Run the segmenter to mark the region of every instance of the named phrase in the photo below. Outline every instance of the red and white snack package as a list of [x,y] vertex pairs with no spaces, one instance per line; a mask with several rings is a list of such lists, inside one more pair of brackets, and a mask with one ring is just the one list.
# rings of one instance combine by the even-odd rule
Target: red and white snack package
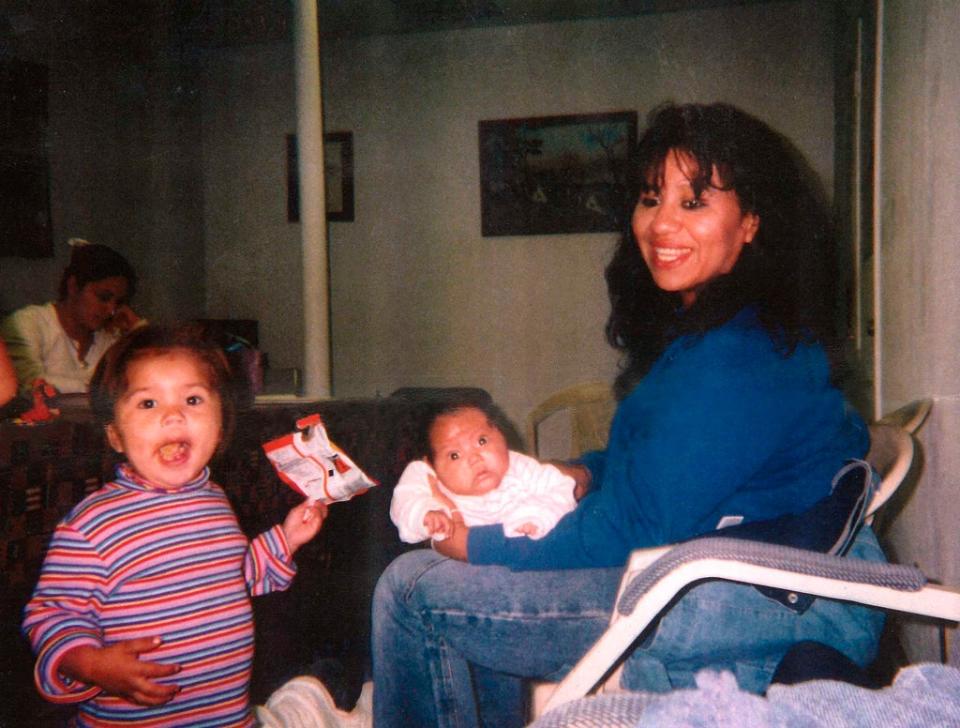
[[263,449],[277,472],[281,480],[313,502],[321,501],[327,504],[349,500],[377,483],[368,476],[334,443],[330,440],[318,413],[298,420],[296,424],[299,431],[285,435],[264,444]]

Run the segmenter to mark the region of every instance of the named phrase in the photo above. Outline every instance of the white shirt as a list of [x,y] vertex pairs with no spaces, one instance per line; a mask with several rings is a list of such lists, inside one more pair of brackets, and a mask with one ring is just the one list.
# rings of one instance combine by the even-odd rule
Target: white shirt
[[[563,474],[556,468],[521,453],[510,451],[508,468],[499,486],[481,496],[465,496],[452,493],[438,481],[438,487],[456,506],[468,527],[501,523],[507,536],[519,536],[518,528],[526,524],[533,524],[537,530],[533,538],[541,538],[554,527],[562,516],[576,507],[573,478]],[[431,537],[423,524],[424,516],[428,511],[439,510],[451,515],[450,509],[432,494],[429,478],[437,475],[432,467],[421,459],[407,464],[393,492],[390,515],[399,532],[401,540],[408,543],[418,543]]]
[[21,392],[29,392],[35,379],[42,378],[62,393],[82,393],[86,392],[95,367],[105,352],[119,338],[115,334],[102,330],[94,332],[93,341],[83,360],[78,356],[78,345],[64,330],[59,320],[53,302],[40,305],[30,305],[22,308],[9,315],[3,322],[0,331],[6,342],[8,352],[16,370]]

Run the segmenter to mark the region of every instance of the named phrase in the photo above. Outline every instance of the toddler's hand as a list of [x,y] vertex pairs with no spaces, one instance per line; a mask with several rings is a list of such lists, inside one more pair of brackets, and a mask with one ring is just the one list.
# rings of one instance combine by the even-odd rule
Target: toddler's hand
[[180,671],[179,665],[140,661],[139,655],[154,649],[161,644],[161,637],[146,637],[123,641],[101,648],[85,645],[68,650],[59,663],[59,671],[66,676],[88,684],[98,686],[106,692],[144,706],[155,706],[164,704],[171,700],[179,690],[178,685],[156,683],[154,678],[169,676]]
[[305,501],[290,510],[284,521],[282,527],[288,543],[291,553],[295,552],[299,547],[308,542],[318,533],[328,513],[328,505],[320,501],[310,504],[309,501]]
[[453,532],[453,520],[444,511],[438,510],[433,510],[426,513],[423,520],[423,525],[432,538],[440,537],[440,539],[446,538]]

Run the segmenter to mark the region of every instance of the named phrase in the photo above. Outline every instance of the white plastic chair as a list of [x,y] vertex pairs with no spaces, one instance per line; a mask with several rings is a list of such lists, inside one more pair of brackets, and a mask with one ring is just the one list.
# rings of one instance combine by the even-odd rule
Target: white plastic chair
[[871,446],[866,459],[881,477],[881,481],[867,511],[867,523],[872,523],[877,511],[896,491],[909,473],[914,455],[914,441],[909,432],[894,425],[877,423],[869,426]]
[[879,420],[877,424],[895,425],[905,430],[912,435],[916,433],[925,421],[933,405],[933,400],[929,398],[921,398],[913,401],[897,409],[886,414]]
[[913,567],[852,559],[768,544],[718,537],[706,537],[672,547],[634,552],[623,579],[620,596],[609,628],[556,688],[542,707],[543,712],[585,695],[611,670],[643,631],[686,585],[706,579],[718,579],[801,592],[821,597],[857,602],[882,608],[953,621],[960,621],[960,590],[927,584],[922,573]]
[[539,426],[554,414],[567,411],[570,418],[570,458],[575,458],[585,452],[605,447],[613,414],[616,404],[609,382],[594,381],[574,385],[559,391],[545,399],[528,414],[526,435],[528,452],[536,457],[540,456]]
[[[678,585],[671,591],[676,579],[684,580],[687,569],[666,581],[665,591],[671,594],[661,604],[659,596],[649,602],[645,600],[643,609],[630,618],[630,627],[615,627],[619,620],[615,609],[607,634],[613,633],[618,636],[607,638],[606,633],[561,683],[535,683],[531,698],[531,716],[537,718],[550,708],[574,698],[581,697],[595,685],[646,626],[684,585],[702,578],[723,578],[761,586],[773,586],[801,593],[852,600],[888,608],[927,614],[923,609],[906,608],[897,605],[915,605],[914,599],[870,588],[862,590],[849,585],[814,580],[810,582],[799,574],[787,571],[777,575],[744,567],[742,571],[736,563],[726,563],[720,568],[711,563],[704,568],[717,568],[717,573],[698,576]],[[894,424],[879,424],[870,425],[871,447],[866,459],[882,478],[864,513],[864,522],[871,522],[878,509],[889,500],[909,472],[914,454],[914,443],[910,434]],[[626,590],[636,575],[676,549],[687,544],[636,550],[632,553],[618,591],[617,604],[621,603]],[[605,680],[604,689],[617,690],[620,682],[620,667]],[[956,597],[955,610],[951,619],[960,619],[960,596]],[[638,630],[628,642],[618,641],[638,626]],[[816,558],[826,555],[790,549]],[[606,665],[602,672],[596,673],[598,664]],[[828,557],[847,563],[842,557]],[[602,642],[599,658],[596,651]],[[878,603],[869,599],[887,600]],[[935,612],[929,616],[944,616]],[[611,649],[618,653],[610,657]],[[767,584],[766,578],[776,582]],[[590,666],[580,669],[585,662]]]
[[[913,436],[924,423],[932,408],[933,400],[926,398],[913,401],[902,407],[888,413],[870,427],[871,447],[866,459],[881,476],[882,480],[867,515],[867,522],[873,525],[875,512],[892,497],[910,472],[914,456],[915,443]],[[882,528],[882,523],[876,528]]]

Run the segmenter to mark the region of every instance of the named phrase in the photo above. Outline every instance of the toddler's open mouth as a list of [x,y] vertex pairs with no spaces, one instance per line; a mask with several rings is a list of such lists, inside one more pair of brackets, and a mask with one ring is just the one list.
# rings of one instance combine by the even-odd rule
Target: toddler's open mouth
[[182,441],[166,443],[158,449],[158,453],[162,461],[167,462],[175,462],[180,460],[186,455],[188,448],[187,443]]

